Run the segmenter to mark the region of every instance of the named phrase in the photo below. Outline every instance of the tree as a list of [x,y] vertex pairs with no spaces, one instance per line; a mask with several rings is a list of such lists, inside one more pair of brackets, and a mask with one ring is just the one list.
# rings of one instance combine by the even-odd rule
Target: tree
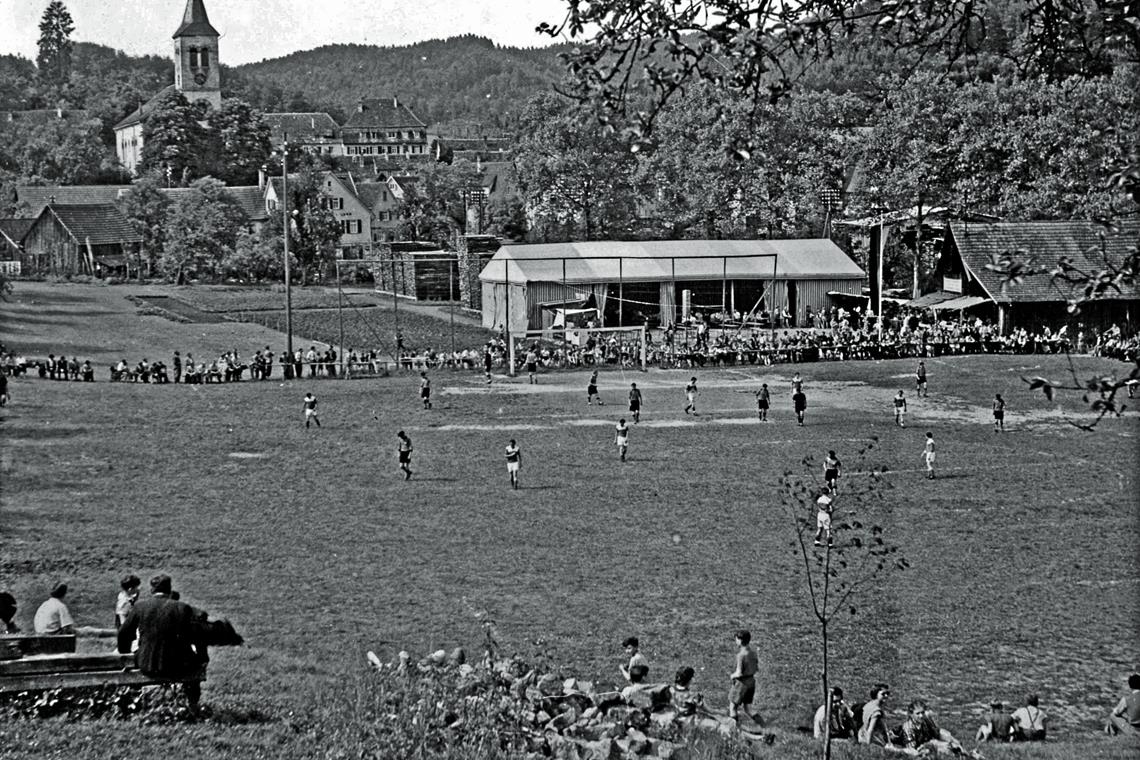
[[[312,278],[322,279],[325,270],[334,260],[342,229],[342,225],[329,208],[322,184],[325,171],[318,160],[307,154],[302,154],[292,166],[297,169],[296,173],[290,172],[288,183],[288,208],[291,212],[290,229],[290,251],[298,266],[293,270],[300,278],[302,286]],[[276,224],[271,214],[271,228],[280,229]]]
[[70,78],[72,44],[70,36],[74,29],[73,20],[62,0],[51,0],[44,12],[39,27],[40,33],[36,63],[42,80],[58,92],[67,84]]
[[566,99],[549,93],[535,97],[527,104],[520,119],[520,139],[516,148],[515,164],[520,188],[530,208],[538,215],[565,227],[571,239],[593,240],[612,236],[615,232],[627,228],[634,217],[632,174],[634,166],[633,154],[613,130],[601,125]]
[[[284,266],[281,218],[275,214],[258,232],[245,228],[239,231],[234,249],[221,261],[227,276],[246,278],[259,282],[265,280],[279,280],[283,277]],[[296,264],[295,257],[291,255],[291,264]]]
[[269,127],[265,123],[261,113],[244,101],[227,97],[219,110],[211,111],[207,117],[209,140],[215,149],[211,153],[212,175],[232,185],[256,184],[259,169],[264,165],[271,152]]
[[447,247],[457,232],[463,233],[466,229],[466,218],[469,199],[480,202],[482,198],[471,198],[472,194],[482,193],[482,178],[470,161],[459,160],[451,164],[436,162],[423,165],[416,182],[411,185],[398,207],[397,212],[401,220],[399,231],[403,239],[415,241],[420,240],[431,241],[442,247]]
[[147,259],[149,269],[153,272],[163,255],[166,239],[166,227],[170,210],[170,202],[167,196],[159,190],[160,186],[157,178],[151,175],[140,178],[127,192],[122,195],[117,204],[134,230],[142,236],[141,253]]
[[487,208],[488,218],[487,230],[491,233],[515,242],[520,242],[525,240],[528,230],[528,224],[524,202],[516,195],[512,195],[507,198],[493,200]]
[[186,184],[191,178],[199,176],[203,157],[208,155],[206,132],[201,125],[202,114],[196,105],[190,105],[180,91],[172,89],[162,95],[151,112],[146,115],[143,124],[143,145],[139,171],[146,173],[159,173],[167,178],[168,183],[177,185]]
[[179,285],[187,274],[210,275],[220,271],[222,261],[231,254],[236,244],[238,233],[247,220],[239,205],[227,194],[222,183],[212,178],[204,178],[194,181],[189,192],[182,194],[170,207],[166,220],[166,241],[160,263],[161,269]]
[[108,174],[114,174],[109,156],[99,137],[101,125],[97,120],[89,119],[76,122],[69,119],[52,118],[48,120],[30,120],[18,122],[6,132],[5,151],[13,171],[26,179],[41,183],[80,184],[96,182]]
[[[889,569],[904,570],[910,565],[896,546],[884,539],[884,529],[876,524],[864,522],[875,518],[866,516],[884,503],[883,491],[891,487],[885,477],[887,468],[871,468],[866,479],[845,477],[842,497],[836,495],[830,533],[823,546],[811,540],[816,528],[817,496],[821,491],[814,459],[809,456],[802,460],[803,474],[785,471],[781,480],[781,503],[795,531],[794,550],[802,562],[805,581],[813,613],[819,627],[822,662],[820,674],[824,704],[829,710],[831,703],[829,664],[831,627],[840,617],[858,614],[858,595],[882,572]],[[863,462],[877,445],[877,437],[873,439],[858,452],[858,461]],[[824,758],[831,758],[830,723],[828,719],[824,745]]]

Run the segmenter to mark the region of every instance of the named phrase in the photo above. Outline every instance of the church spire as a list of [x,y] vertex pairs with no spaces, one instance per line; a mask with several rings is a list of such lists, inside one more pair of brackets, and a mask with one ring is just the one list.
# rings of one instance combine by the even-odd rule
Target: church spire
[[210,24],[203,0],[187,0],[182,23],[172,37],[176,39],[183,36],[211,36],[216,37],[220,36],[214,27]]

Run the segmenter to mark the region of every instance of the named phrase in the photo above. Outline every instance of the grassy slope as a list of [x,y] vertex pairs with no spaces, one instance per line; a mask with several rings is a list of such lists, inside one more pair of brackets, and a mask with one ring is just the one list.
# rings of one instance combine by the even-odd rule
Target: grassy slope
[[[1036,365],[1059,372],[1055,359],[974,357],[930,362],[932,397],[913,404],[913,425],[901,431],[889,424],[887,401],[911,368],[907,361],[803,366],[811,405],[808,427],[791,426],[784,370],[703,372],[702,420],[681,415],[683,373],[603,376],[604,409],[583,406],[584,376],[545,377],[539,388],[499,381],[489,389],[467,374],[439,373],[436,409],[420,411],[412,377],[318,385],[324,429],[304,431],[299,409],[306,382],[197,388],[16,382],[13,406],[3,411],[0,584],[18,596],[24,625],[54,579],[69,579],[71,608],[82,624],[106,624],[120,575],[171,571],[187,599],[235,622],[249,646],[217,652],[205,696],[222,717],[192,729],[90,724],[0,727],[31,757],[147,756],[170,750],[196,756],[311,756],[323,752],[321,729],[348,702],[366,648],[385,656],[479,641],[471,607],[489,609],[509,650],[544,653],[582,674],[605,680],[615,675],[623,635],[640,634],[657,679],[685,663],[697,666],[699,686],[720,704],[731,660],[731,629],[752,627],[763,658],[760,710],[785,727],[807,724],[815,700],[816,642],[774,486],[781,471],[837,447],[853,477],[873,462],[897,470],[880,520],[914,564],[913,570],[884,578],[864,597],[861,612],[836,631],[834,677],[856,695],[877,679],[891,682],[900,701],[922,695],[960,739],[971,735],[987,700],[1038,689],[1061,742],[1044,749],[994,751],[992,757],[1126,757],[1128,752],[1095,736],[1097,719],[1118,697],[1122,673],[1135,666],[1132,644],[1140,611],[1137,590],[1136,416],[1107,421],[1094,436],[1077,432],[1019,383],[1018,374]],[[646,390],[647,418],[633,433],[630,463],[616,466],[610,430],[624,383],[632,378]],[[514,435],[527,453],[523,492],[507,491],[499,448]],[[400,427],[415,440],[417,479],[407,484],[397,477],[392,444]],[[928,484],[919,473],[922,431],[936,431],[945,478]],[[773,424],[752,424],[749,390],[765,379],[777,389]],[[1010,400],[1011,432],[996,436],[987,425],[987,399],[999,390]],[[869,435],[882,435],[881,448],[862,466],[850,454]],[[807,747],[789,739],[781,756],[804,756]],[[1114,366],[1086,359],[1089,369]]]

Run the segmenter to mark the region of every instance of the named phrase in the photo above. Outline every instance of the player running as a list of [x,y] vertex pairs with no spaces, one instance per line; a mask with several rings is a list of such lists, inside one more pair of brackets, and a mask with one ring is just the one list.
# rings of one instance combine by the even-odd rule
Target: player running
[[508,471],[512,488],[516,490],[519,488],[519,472],[521,468],[521,451],[514,438],[510,440],[505,450]]
[[905,416],[907,409],[907,403],[903,391],[899,390],[897,395],[893,400],[895,423],[897,427],[905,428]]
[[824,461],[824,478],[826,484],[834,494],[838,494],[837,482],[841,472],[841,463],[834,450],[829,450],[828,454]]
[[432,403],[430,399],[431,395],[431,383],[425,370],[420,373],[421,378],[420,387],[420,395],[423,405],[423,409],[428,410],[432,408]]
[[1004,420],[1005,402],[1000,393],[995,395],[992,408],[993,409],[994,427],[995,432],[1004,432]]
[[592,406],[594,398],[596,398],[599,406],[604,404],[598,393],[597,383],[598,375],[598,370],[593,370],[588,382],[587,393],[587,404]]
[[755,394],[757,399],[758,409],[758,417],[760,421],[764,422],[768,421],[768,413],[770,406],[770,392],[766,383],[764,383],[759,391]]
[[826,535],[826,542],[830,546],[832,542],[831,533],[831,517],[833,509],[833,501],[829,487],[825,486],[817,500],[817,530],[814,539],[814,546],[824,546],[823,539]]
[[916,396],[928,397],[927,384],[927,373],[924,361],[920,360],[915,371],[916,387]]
[[405,432],[402,430],[397,433],[399,441],[398,446],[398,457],[400,466],[400,470],[404,473],[404,480],[410,480],[413,474],[410,468],[411,455],[413,450],[412,442]]
[[493,364],[492,344],[488,343],[484,348],[483,359],[484,372],[487,385],[493,381],[491,376]]
[[318,428],[321,426],[316,408],[317,404],[317,400],[310,391],[304,398],[303,407],[305,419],[305,426],[307,430],[310,426],[310,422],[315,423]]
[[935,479],[935,473],[934,469],[936,456],[935,451],[935,444],[932,432],[927,432],[924,447],[923,456],[925,461],[927,472],[927,479]]
[[620,461],[625,462],[628,445],[629,429],[625,419],[621,418],[616,426],[616,430],[615,443],[618,449],[620,457]]
[[695,402],[697,396],[699,392],[697,386],[697,377],[692,377],[686,387],[685,391],[687,402],[685,408],[685,413],[697,414]]
[[640,418],[640,413],[643,399],[641,391],[637,388],[636,383],[631,383],[631,389],[629,392],[629,410],[633,418],[634,423],[638,423]]
[[528,372],[529,380],[529,384],[537,384],[538,360],[537,345],[532,345],[528,351],[525,358],[526,371]]

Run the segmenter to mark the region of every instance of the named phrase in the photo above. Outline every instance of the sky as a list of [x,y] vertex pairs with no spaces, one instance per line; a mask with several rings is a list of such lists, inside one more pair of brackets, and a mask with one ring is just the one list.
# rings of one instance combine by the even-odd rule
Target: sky
[[[205,0],[210,21],[220,34],[220,56],[223,63],[233,66],[335,43],[355,43],[393,46],[466,34],[488,37],[498,44],[529,47],[550,44],[550,39],[533,32],[538,23],[560,21],[564,15],[568,0]],[[103,44],[134,55],[152,54],[169,56],[172,49],[171,37],[181,20],[187,0],[64,0],[74,22],[73,40]],[[39,20],[49,0],[0,0],[0,53],[14,53],[35,60]]]

